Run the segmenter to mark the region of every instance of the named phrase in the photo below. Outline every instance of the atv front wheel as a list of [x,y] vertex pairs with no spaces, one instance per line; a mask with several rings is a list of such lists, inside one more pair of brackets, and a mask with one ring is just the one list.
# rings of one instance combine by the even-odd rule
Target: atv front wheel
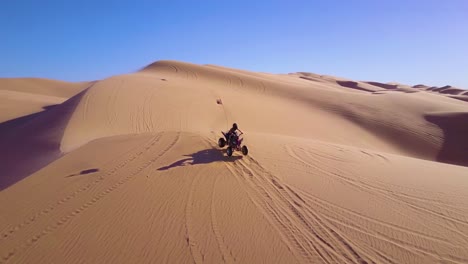
[[248,155],[248,150],[247,146],[242,146],[241,150],[243,155],[246,155],[244,156]]
[[232,147],[228,147],[226,152],[229,157],[231,157],[233,153],[233,151]]
[[224,138],[219,138],[218,142],[218,146],[221,148],[223,148],[226,144],[226,142]]

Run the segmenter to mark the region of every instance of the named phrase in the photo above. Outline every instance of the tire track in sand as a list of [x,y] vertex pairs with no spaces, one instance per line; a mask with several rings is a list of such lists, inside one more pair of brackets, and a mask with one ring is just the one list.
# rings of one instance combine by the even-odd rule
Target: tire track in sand
[[[201,251],[198,247],[198,240],[196,239],[194,230],[192,222],[193,222],[193,208],[194,200],[193,196],[195,191],[197,188],[200,179],[200,175],[196,175],[192,181],[190,188],[189,195],[186,207],[186,224],[185,228],[187,244],[190,250],[190,252],[195,263],[204,263],[204,256]],[[211,189],[210,208],[211,228],[215,237],[216,242],[222,259],[224,263],[235,263],[235,258],[232,253],[224,242],[224,239],[220,231],[217,219],[214,205],[216,184],[219,178],[217,176],[214,181]],[[205,139],[206,146],[214,148],[215,146],[211,144],[211,140]]]
[[[99,178],[95,179],[91,182],[88,182],[80,186],[72,192],[65,196],[51,203],[34,214],[27,217],[20,223],[3,232],[0,236],[0,241],[10,238],[14,234],[23,228],[33,223],[42,217],[47,215],[61,206],[71,201],[79,195],[79,194],[89,190],[102,182],[117,171],[122,168],[142,154],[159,141],[161,135],[157,135],[144,143],[132,148],[115,158],[107,162],[103,167],[107,167],[109,164],[109,169],[103,169],[104,175],[100,174]],[[120,159],[123,157],[129,157],[121,161]],[[132,152],[134,153],[131,155],[127,155]],[[146,150],[142,150],[144,146]]]
[[157,155],[143,164],[143,165],[139,167],[130,174],[117,182],[110,187],[96,195],[91,199],[87,202],[76,208],[72,210],[65,216],[60,218],[53,221],[54,223],[48,226],[28,239],[21,245],[14,248],[4,255],[0,261],[0,263],[6,263],[9,261],[19,252],[25,251],[27,249],[38,242],[42,238],[58,230],[62,226],[69,222],[91,207],[95,205],[109,194],[131,180],[135,178],[135,176],[147,168],[155,161],[161,157],[171,149],[179,141],[180,137],[180,131],[175,137],[172,142]]
[[[467,222],[441,213],[424,207],[420,204],[409,201],[399,193],[390,191],[386,189],[364,182],[357,177],[348,177],[350,168],[347,173],[335,166],[328,165],[323,161],[312,156],[308,156],[308,158],[312,159],[313,163],[302,158],[295,151],[292,147],[287,146],[286,151],[290,156],[304,165],[313,169],[329,177],[334,178],[355,188],[360,191],[366,192],[371,195],[376,195],[382,198],[387,199],[412,209],[417,213],[430,214],[437,218],[441,218],[446,221],[461,224],[467,226]],[[441,225],[440,223],[433,221],[429,218],[428,220],[432,223],[438,225],[459,235],[464,241],[466,243],[467,235],[455,228],[452,228],[446,225]],[[435,204],[430,201],[431,206]],[[406,217],[404,214],[402,217]]]
[[[373,234],[363,231],[360,227],[355,225],[351,222],[345,224],[342,220],[327,218],[334,227],[336,224],[343,225],[365,235],[373,237],[379,240],[385,241],[411,253],[424,257],[429,256],[435,259],[441,258],[436,251],[431,249],[428,246],[424,247],[420,244],[423,242],[427,245],[436,242],[451,247],[456,246],[450,241],[427,234],[411,231],[410,234],[415,235],[420,243],[417,243],[403,240],[396,237],[391,237],[384,233],[380,232]],[[356,187],[360,190],[388,199],[408,205],[406,201],[402,201],[400,197],[388,191],[353,178],[347,177],[345,172],[341,171],[334,167],[320,168],[318,164],[325,165],[322,161],[313,159],[315,165],[303,159],[290,148],[287,148],[287,152],[294,158],[304,164],[325,175],[334,177]],[[393,225],[384,223],[353,212],[352,215],[363,218],[371,223],[382,226],[377,230],[385,230],[388,228],[401,234],[405,233],[409,230]],[[468,260],[455,256],[451,256],[447,255],[442,258],[446,261],[458,263],[463,263]],[[333,210],[326,209],[333,205],[326,202],[324,204],[316,203],[316,205],[327,211],[331,212],[336,215],[336,211],[341,211],[345,208],[336,208]],[[466,242],[465,237],[466,235],[460,232],[460,230],[455,230],[445,225],[445,229],[448,229],[460,235],[464,242]],[[421,211],[434,215],[432,210],[421,208]],[[420,209],[420,207],[412,204],[408,208],[415,209]],[[305,196],[312,196],[310,193]],[[313,195],[314,200],[318,199]],[[444,216],[443,219],[448,220]],[[335,169],[336,173],[332,171]]]
[[[246,161],[240,160],[233,165],[227,164],[228,168],[236,177],[242,186],[247,186],[246,191],[252,201],[264,214],[269,222],[279,233],[285,243],[296,257],[298,261],[312,262],[339,263],[347,262],[360,263],[367,263],[364,257],[363,253],[357,251],[351,243],[344,238],[339,236],[329,225],[324,228],[325,224],[305,210],[300,204],[302,198],[298,199],[295,195],[290,195],[281,180],[273,175],[265,169],[253,158],[247,156]],[[340,245],[339,249],[333,245]],[[367,255],[366,259],[371,259]]]
[[323,220],[312,208],[308,207],[304,199],[297,193],[293,191],[292,187],[287,185],[272,174],[268,172],[255,160],[252,162],[257,165],[260,169],[265,171],[269,179],[265,180],[271,180],[273,184],[277,187],[284,201],[289,202],[289,205],[294,214],[298,216],[308,230],[310,230],[318,239],[329,247],[324,249],[332,250],[331,253],[335,254],[339,259],[335,260],[340,262],[344,259],[350,262],[360,263],[364,263],[368,262],[363,258],[367,258],[371,263],[373,260],[363,252],[359,252],[356,246],[348,239],[337,233],[331,225]]
[[215,235],[216,241],[222,257],[222,260],[227,263],[232,263],[236,262],[236,258],[233,256],[232,251],[228,249],[227,245],[224,243],[224,239],[220,231],[216,215],[216,212],[214,204],[215,200],[215,195],[216,185],[218,181],[219,177],[216,177],[213,184],[211,198],[210,210],[212,229]]
[[195,264],[203,263],[204,256],[203,256],[198,248],[198,243],[193,234],[192,220],[193,204],[193,196],[195,189],[196,184],[198,181],[198,177],[196,177],[192,180],[191,184],[188,198],[185,210],[186,217],[185,222],[186,241],[191,255]]

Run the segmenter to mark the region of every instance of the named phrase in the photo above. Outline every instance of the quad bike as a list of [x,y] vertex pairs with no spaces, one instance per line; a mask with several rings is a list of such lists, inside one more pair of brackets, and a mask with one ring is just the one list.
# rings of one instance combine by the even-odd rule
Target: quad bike
[[247,146],[243,145],[242,144],[243,140],[244,139],[239,137],[243,134],[242,132],[238,135],[235,133],[231,134],[233,135],[228,135],[228,134],[224,132],[220,132],[223,134],[224,138],[219,138],[218,143],[218,147],[222,148],[227,145],[228,146],[226,152],[229,157],[232,156],[233,152],[236,151],[241,151],[243,155],[247,155],[248,154],[248,150]]

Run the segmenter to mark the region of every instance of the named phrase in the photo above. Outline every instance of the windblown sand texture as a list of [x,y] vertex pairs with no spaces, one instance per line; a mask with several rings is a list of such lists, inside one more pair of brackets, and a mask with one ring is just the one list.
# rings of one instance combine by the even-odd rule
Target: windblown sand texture
[[[278,75],[252,72],[209,65],[197,65],[173,61],[158,61],[134,73],[86,83],[69,83],[40,79],[0,79],[0,263],[468,263],[468,98],[468,92],[454,87],[409,86],[395,83],[362,82],[308,73]],[[222,130],[227,130],[234,121],[238,123],[250,152],[247,157],[236,151],[230,159],[216,144]]]

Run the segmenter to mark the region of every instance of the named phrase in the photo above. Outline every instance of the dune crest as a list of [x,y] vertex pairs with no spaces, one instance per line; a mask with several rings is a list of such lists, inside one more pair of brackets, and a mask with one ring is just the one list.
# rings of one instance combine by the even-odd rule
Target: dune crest
[[38,78],[0,78],[0,122],[4,122],[19,117],[42,111],[47,108],[62,103],[69,98],[78,93],[93,83],[91,82],[72,83]]

